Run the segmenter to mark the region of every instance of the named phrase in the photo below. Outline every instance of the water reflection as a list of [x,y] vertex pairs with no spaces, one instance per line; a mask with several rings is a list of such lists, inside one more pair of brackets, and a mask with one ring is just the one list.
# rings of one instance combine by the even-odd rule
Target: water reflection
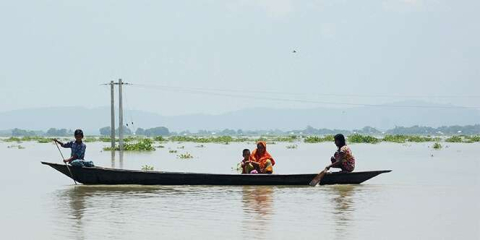
[[116,216],[122,215],[121,210],[126,208],[119,202],[124,198],[130,198],[134,199],[151,197],[157,195],[160,188],[156,187],[134,186],[87,186],[81,185],[79,186],[74,186],[55,192],[54,197],[55,207],[57,216],[54,220],[54,224],[57,228],[62,230],[59,234],[68,239],[74,238],[77,239],[85,239],[85,233],[94,234],[98,228],[94,222],[100,220],[97,224],[101,224],[101,231],[108,231],[108,229],[115,231],[121,230],[125,222],[119,220],[107,221],[103,221]]
[[335,233],[335,239],[350,239],[351,229],[354,229],[353,213],[354,215],[356,207],[355,204],[355,194],[361,186],[355,185],[335,185],[328,188],[328,192],[332,197],[332,209]]
[[[112,149],[111,154],[111,167],[114,168],[115,168],[116,164],[116,151],[113,151]],[[124,161],[123,162],[124,158],[124,153],[123,151],[119,151],[119,168],[122,169],[123,169]]]
[[124,153],[123,151],[119,151],[119,168],[122,169],[123,169],[124,164],[123,163],[124,157]]
[[242,191],[243,201],[243,211],[245,214],[243,221],[243,228],[244,238],[250,238],[253,233],[255,236],[263,239],[268,237],[269,227],[269,223],[271,219],[274,210],[273,195],[274,191],[274,187],[266,186],[244,186]]
[[115,168],[115,155],[116,155],[114,150],[112,150],[111,153],[111,168]]
[[57,192],[56,197],[56,205],[58,212],[56,213],[60,216],[56,219],[55,225],[61,229],[65,229],[61,234],[66,234],[70,237],[75,236],[75,239],[85,239],[84,229],[83,224],[83,220],[84,212],[86,208],[85,205],[86,199],[82,191],[81,192],[82,187],[78,187],[74,186],[74,187],[64,190]]

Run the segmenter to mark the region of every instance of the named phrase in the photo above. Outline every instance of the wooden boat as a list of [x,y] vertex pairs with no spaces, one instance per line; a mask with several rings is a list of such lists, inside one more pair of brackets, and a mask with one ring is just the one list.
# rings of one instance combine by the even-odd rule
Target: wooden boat
[[[225,174],[188,173],[178,172],[146,171],[117,169],[98,167],[69,167],[73,176],[70,175],[66,165],[54,163],[41,162],[53,168],[78,182],[89,185],[99,184],[106,185],[132,184],[143,185],[303,185],[308,186],[309,182],[318,174]],[[342,173],[336,172],[327,174],[320,183],[321,185],[334,184],[359,184],[380,174],[389,172],[392,170],[382,170],[380,171],[369,171],[346,173]]]

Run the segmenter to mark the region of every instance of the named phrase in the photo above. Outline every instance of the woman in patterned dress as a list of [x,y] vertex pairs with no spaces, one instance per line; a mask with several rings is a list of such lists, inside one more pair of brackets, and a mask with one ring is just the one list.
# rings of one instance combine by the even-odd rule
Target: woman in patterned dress
[[343,172],[351,172],[354,170],[355,166],[355,159],[350,148],[346,145],[345,137],[342,134],[338,134],[334,136],[335,144],[338,148],[338,149],[335,153],[331,158],[331,164],[326,167],[327,170],[331,168],[340,168],[342,173]]

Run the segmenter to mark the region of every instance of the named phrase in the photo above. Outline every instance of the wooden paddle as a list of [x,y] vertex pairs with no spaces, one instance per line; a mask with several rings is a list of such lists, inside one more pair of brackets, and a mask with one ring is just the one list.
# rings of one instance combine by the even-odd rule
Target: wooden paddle
[[317,175],[313,178],[309,184],[311,186],[315,186],[320,183],[323,178],[326,174],[328,170],[328,168],[327,170],[326,168]]
[[[67,163],[63,161],[65,164],[69,172],[71,177],[75,184],[76,186],[77,184],[77,183],[75,179],[74,180],[73,175]],[[56,144],[57,148],[59,151],[63,160],[65,160],[65,159],[58,145],[57,141],[54,140],[55,144]]]

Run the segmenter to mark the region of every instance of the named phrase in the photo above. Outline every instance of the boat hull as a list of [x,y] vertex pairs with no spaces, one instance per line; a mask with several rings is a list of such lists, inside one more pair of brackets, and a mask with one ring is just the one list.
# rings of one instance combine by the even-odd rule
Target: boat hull
[[[126,184],[147,185],[308,185],[312,179],[317,175],[315,174],[216,174],[194,173],[169,172],[128,170],[97,167],[90,168],[84,167],[70,167],[73,176],[70,175],[66,165],[46,162],[41,163],[51,167],[82,184],[91,185],[122,185]],[[330,173],[325,176],[320,183],[321,185],[334,184],[359,184],[380,174],[389,172],[392,170],[384,170],[380,171],[370,171],[346,173]]]

